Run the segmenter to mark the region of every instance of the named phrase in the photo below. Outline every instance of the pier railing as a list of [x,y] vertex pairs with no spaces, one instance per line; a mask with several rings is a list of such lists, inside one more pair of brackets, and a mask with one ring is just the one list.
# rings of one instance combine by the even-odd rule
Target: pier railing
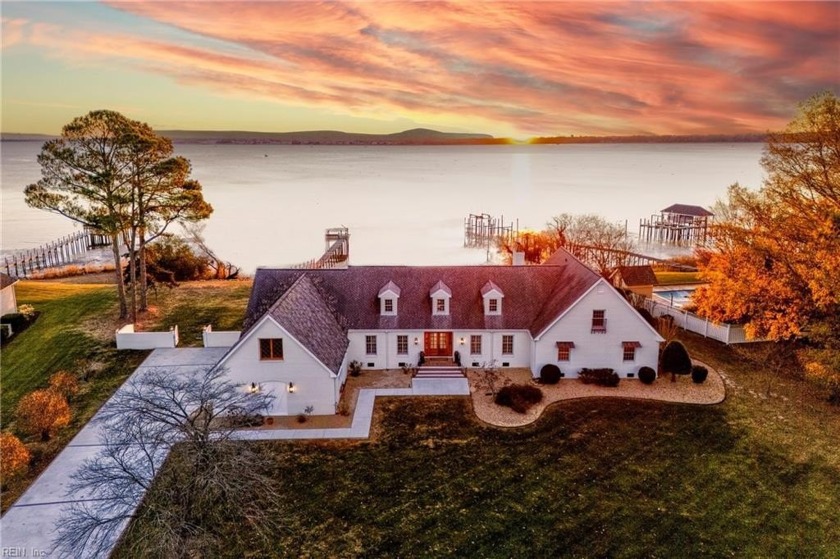
[[345,227],[326,229],[325,238],[327,247],[324,253],[320,258],[311,260],[291,266],[294,269],[325,269],[346,267],[349,259],[349,229]]
[[79,262],[87,252],[95,248],[110,245],[110,240],[107,236],[86,229],[32,249],[18,252],[4,258],[4,266],[7,274],[14,277],[25,278],[30,274]]
[[697,271],[696,267],[638,253],[629,251],[581,244],[567,243],[564,247],[576,257],[586,263],[599,262],[606,262],[609,267],[647,265],[655,266],[676,271]]

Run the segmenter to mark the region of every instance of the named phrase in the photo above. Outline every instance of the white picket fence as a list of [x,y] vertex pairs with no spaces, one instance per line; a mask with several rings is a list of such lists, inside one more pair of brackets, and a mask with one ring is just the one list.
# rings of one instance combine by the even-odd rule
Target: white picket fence
[[747,343],[761,341],[756,339],[748,339],[743,326],[720,323],[715,323],[692,313],[676,308],[664,303],[657,302],[651,299],[644,298],[644,307],[655,317],[666,315],[673,317],[676,325],[684,329],[727,344]]

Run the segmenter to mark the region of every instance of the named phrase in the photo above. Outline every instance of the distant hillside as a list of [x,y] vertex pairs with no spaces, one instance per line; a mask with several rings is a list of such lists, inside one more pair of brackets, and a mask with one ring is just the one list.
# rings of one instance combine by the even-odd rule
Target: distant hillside
[[[506,138],[497,138],[487,134],[467,133],[450,133],[421,128],[417,128],[390,134],[372,134],[352,133],[330,130],[287,132],[158,130],[159,134],[172,139],[175,143],[188,144],[274,144],[297,145],[463,145],[506,144],[511,142]],[[538,144],[588,144],[611,143],[679,143],[724,142],[766,142],[766,134],[750,134],[728,135],[644,135],[622,136],[558,136],[533,138],[527,143]],[[58,136],[35,134],[1,133],[1,141],[47,141]]]
[[561,136],[533,138],[529,143],[536,144],[583,144],[606,143],[701,143],[766,142],[767,135],[763,133],[755,133],[753,134],[746,134],[728,135],[724,134],[708,135],[643,135],[621,136]]
[[239,131],[198,131],[162,130],[157,133],[170,138],[177,143],[234,144],[259,144],[320,145],[411,145],[505,143],[505,139],[497,139],[487,134],[449,133],[419,128],[391,134],[371,134],[351,133],[329,130],[274,133]]
[[40,134],[32,134],[10,133],[0,133],[0,141],[39,141],[44,142],[59,137],[57,136],[46,135]]

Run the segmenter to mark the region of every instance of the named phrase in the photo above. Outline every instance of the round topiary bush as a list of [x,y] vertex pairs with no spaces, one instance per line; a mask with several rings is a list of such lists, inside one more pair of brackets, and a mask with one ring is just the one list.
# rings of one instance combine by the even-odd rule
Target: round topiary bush
[[674,375],[687,375],[691,373],[692,365],[687,349],[680,341],[674,340],[667,344],[661,356],[660,367],[663,372],[672,373],[672,381],[676,380]]
[[697,384],[704,383],[708,375],[708,370],[706,367],[699,365],[693,365],[691,373],[692,381]]
[[641,367],[638,373],[638,377],[641,382],[647,385],[652,384],[656,379],[656,371],[650,367],[644,366],[646,367]]
[[553,364],[546,364],[541,368],[540,373],[540,379],[543,384],[553,385],[558,383],[561,377],[561,373],[560,368]]

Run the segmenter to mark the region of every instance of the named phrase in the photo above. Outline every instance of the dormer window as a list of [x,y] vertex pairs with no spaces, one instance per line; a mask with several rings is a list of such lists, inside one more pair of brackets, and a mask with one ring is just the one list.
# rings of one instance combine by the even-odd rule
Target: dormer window
[[441,281],[440,281],[430,289],[430,296],[432,300],[432,315],[449,315],[450,305],[450,300],[452,296],[451,289]]
[[380,301],[380,314],[386,316],[397,316],[397,301],[400,295],[401,290],[394,282],[390,281],[381,288],[378,294]]
[[500,287],[491,281],[488,281],[481,290],[484,303],[484,315],[502,315],[502,299],[504,295]]

